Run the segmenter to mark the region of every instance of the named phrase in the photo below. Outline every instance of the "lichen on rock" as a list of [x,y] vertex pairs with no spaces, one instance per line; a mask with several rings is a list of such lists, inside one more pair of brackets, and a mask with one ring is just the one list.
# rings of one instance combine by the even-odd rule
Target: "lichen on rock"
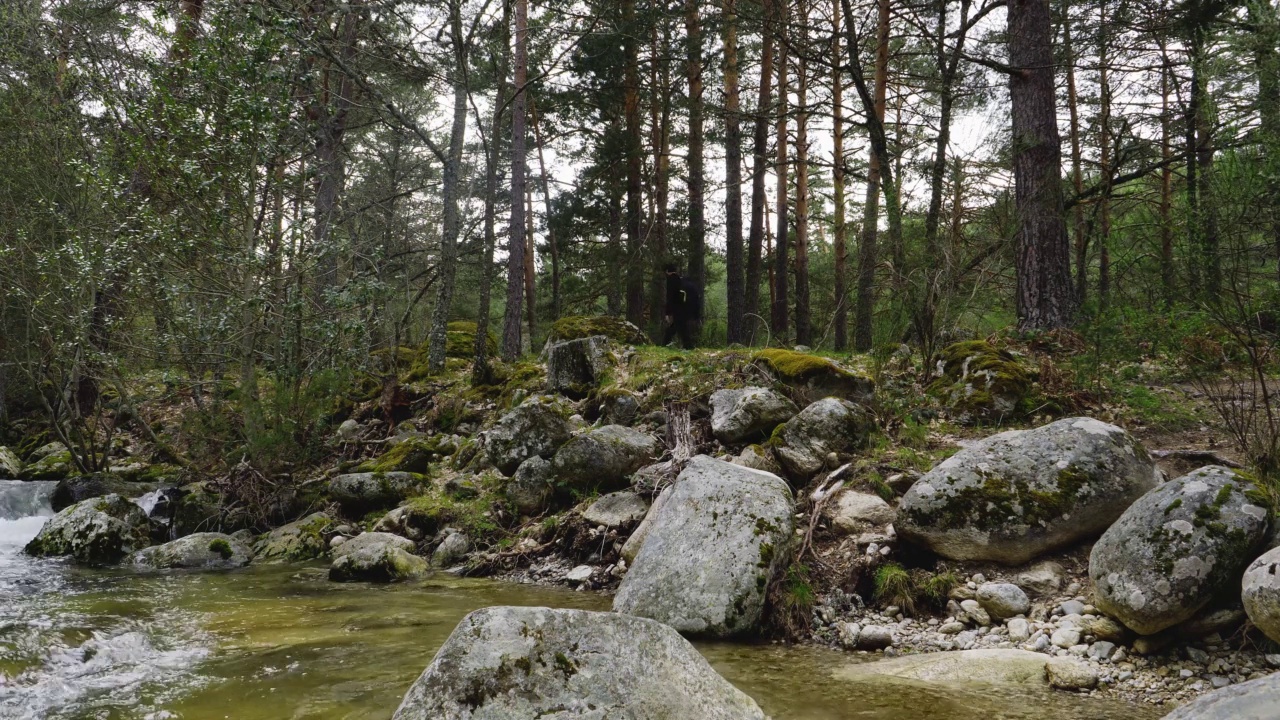
[[995,421],[1015,415],[1021,403],[1031,389],[1033,373],[1022,365],[1012,353],[998,349],[987,341],[973,340],[952,344],[942,351],[936,370],[937,379],[929,387],[930,393],[938,397],[962,419]]
[[751,360],[764,369],[778,382],[788,387],[797,402],[808,403],[830,396],[861,402],[869,400],[874,393],[874,384],[871,379],[847,369],[829,358],[784,349],[770,348],[754,353]]
[[38,535],[26,545],[26,553],[35,556],[69,556],[85,565],[106,565],[118,562],[130,553],[150,545],[150,522],[139,506],[117,494],[109,494],[80,502],[64,509],[44,524]]

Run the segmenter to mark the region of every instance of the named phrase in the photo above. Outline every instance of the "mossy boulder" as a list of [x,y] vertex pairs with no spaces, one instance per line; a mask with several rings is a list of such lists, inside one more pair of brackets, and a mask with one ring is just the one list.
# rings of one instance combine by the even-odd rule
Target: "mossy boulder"
[[398,472],[427,473],[432,463],[453,454],[458,448],[456,440],[450,435],[435,435],[430,437],[407,437],[394,445],[386,452],[376,458],[364,462],[355,468],[355,472]]
[[929,387],[930,393],[938,397],[963,420],[997,421],[1018,414],[1020,406],[1031,390],[1033,375],[1011,352],[998,349],[985,340],[958,342],[947,347],[942,351],[936,370],[938,377]]
[[332,550],[332,555],[336,558],[356,552],[365,548],[379,545],[388,544],[410,553],[414,552],[415,546],[414,541],[400,535],[387,532],[374,532],[362,532],[361,534],[348,538]]
[[516,514],[530,516],[537,515],[552,507],[555,497],[554,474],[550,461],[536,455],[522,463],[502,491],[508,503]]
[[43,456],[25,466],[22,471],[20,477],[25,480],[58,480],[71,476],[75,471],[74,460],[70,451],[59,443],[53,443],[63,449]]
[[572,427],[568,420],[570,409],[555,397],[539,396],[528,399],[504,416],[491,428],[484,433],[485,453],[490,463],[505,475],[511,476],[520,465],[530,458],[537,456],[549,458],[571,437]]
[[797,483],[804,483],[824,467],[830,454],[841,455],[851,453],[866,446],[874,426],[873,419],[868,411],[860,405],[841,399],[829,397],[813,403],[778,428],[771,441],[776,455],[788,478]]
[[614,599],[614,612],[651,618],[687,634],[716,637],[750,635],[757,631],[770,581],[787,565],[793,529],[794,505],[791,491],[780,477],[699,455],[691,460],[677,479],[668,498],[660,503],[646,521],[648,526],[644,540]]
[[142,549],[129,556],[125,563],[139,569],[159,570],[174,569],[212,570],[237,568],[247,565],[252,558],[252,549],[239,539],[222,533],[196,533],[167,543]]
[[660,453],[660,444],[651,436],[633,429],[615,425],[607,425],[576,436],[558,450],[552,462],[552,472],[557,484],[570,491],[611,490],[625,487],[631,475],[641,468],[655,461]]
[[604,336],[593,336],[586,338],[550,343],[547,349],[547,391],[577,399],[584,398],[603,385],[616,359],[610,348],[610,340]]
[[214,482],[200,481],[180,486],[172,503],[172,517],[171,526],[177,537],[200,532],[234,532],[252,527],[253,522],[246,509],[230,502],[223,492]]
[[253,563],[303,562],[324,556],[327,551],[329,538],[334,534],[336,523],[327,513],[317,512],[302,519],[275,529],[259,538],[254,547],[254,556]]
[[799,412],[796,404],[789,399],[767,388],[750,387],[739,389],[720,389],[710,395],[711,412],[711,430],[716,439],[728,446],[767,438],[779,424],[786,422]]
[[150,542],[151,524],[141,507],[115,493],[80,502],[64,509],[47,522],[36,537],[26,545],[25,553],[35,556],[70,556],[79,563],[96,566],[114,564],[133,552],[148,546]]
[[1111,526],[1126,508],[1159,482],[1159,472],[1141,444],[1121,428],[1090,418],[1066,418],[1035,429],[1002,432],[968,446],[935,467],[911,486],[900,502],[894,526],[901,538],[953,560],[993,561],[1018,566],[1046,552],[1095,537]]
[[435,720],[472,718],[476,720],[528,720],[532,718],[611,718],[637,720],[679,719],[716,720],[764,720],[764,714],[751,698],[717,674],[694,646],[669,627],[654,621],[610,613],[530,607],[483,607],[464,617],[404,698],[392,720]]
[[51,498],[51,506],[54,511],[59,511],[81,501],[110,494],[118,494],[129,499],[134,499],[159,489],[160,485],[156,483],[125,481],[116,475],[107,473],[95,473],[95,474],[65,478],[58,481]]
[[1153,489],[1131,505],[1097,542],[1090,555],[1089,574],[1095,585],[1095,605],[1139,634],[1151,635],[1190,619],[1225,587],[1235,585],[1268,532],[1268,509],[1253,503],[1246,494],[1253,487],[1250,480],[1225,467],[1209,465]]
[[560,319],[553,323],[548,339],[548,343],[583,339],[595,336],[603,336],[615,342],[626,345],[644,345],[649,343],[649,339],[642,330],[625,319],[607,316],[568,316]]
[[767,371],[775,381],[786,386],[796,403],[807,404],[826,397],[835,397],[858,402],[866,402],[874,395],[874,384],[871,379],[853,371],[828,358],[784,349],[771,348],[756,352],[752,357],[753,362],[759,367]]
[[23,464],[17,453],[7,447],[0,446],[0,479],[16,479],[20,477],[23,468]]
[[[429,568],[426,560],[412,553],[413,543],[393,535],[382,537],[365,537],[385,535],[381,533],[366,533],[343,543],[335,552],[336,556],[329,570],[329,579],[338,582],[353,582],[357,581],[380,583],[400,582],[418,577],[426,573]],[[361,542],[357,542],[361,538],[366,538]]]
[[328,485],[328,496],[339,503],[345,511],[355,516],[360,516],[370,511],[394,507],[402,501],[422,491],[427,483],[427,477],[419,472],[361,472],[338,475],[332,478]]

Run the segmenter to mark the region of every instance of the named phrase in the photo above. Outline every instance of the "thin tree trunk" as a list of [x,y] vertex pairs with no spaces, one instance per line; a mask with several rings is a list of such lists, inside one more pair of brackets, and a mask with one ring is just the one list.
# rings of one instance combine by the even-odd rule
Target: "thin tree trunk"
[[511,0],[502,0],[501,50],[497,58],[497,89],[490,129],[490,136],[486,148],[486,168],[483,253],[480,268],[479,305],[477,315],[477,329],[473,349],[472,385],[491,385],[493,375],[489,361],[488,337],[491,311],[492,273],[496,244],[496,225],[499,161],[502,155],[502,133],[504,115],[503,108],[507,98],[510,49]]
[[741,343],[746,337],[744,317],[745,293],[744,281],[742,216],[741,139],[736,0],[723,0],[723,38],[724,54],[723,69],[725,98],[726,240],[726,275],[727,339],[728,343]]
[[609,279],[606,289],[606,305],[608,314],[613,317],[623,316],[624,284],[623,270],[626,259],[626,251],[624,246],[623,191],[616,177],[609,180],[610,193],[609,202],[609,230],[610,230],[607,274]]
[[526,240],[525,214],[526,152],[527,60],[528,0],[515,0],[515,35],[511,154],[511,211],[508,230],[507,298],[504,316],[502,357],[511,363],[520,355],[522,348],[522,335],[521,320]]
[[1054,82],[1051,15],[1047,0],[1011,0],[1008,6],[1009,60],[1014,70],[1010,84],[1017,226],[1016,270],[1017,274],[1017,315],[1021,329],[1050,329],[1069,325],[1075,317],[1076,299],[1070,276],[1070,253],[1064,218],[1061,179],[1061,162]]
[[624,109],[627,159],[626,174],[626,220],[627,236],[626,281],[626,318],[639,327],[644,327],[644,297],[643,262],[641,256],[644,239],[642,235],[642,148],[639,94],[638,39],[636,33],[635,0],[624,0],[622,7],[622,26],[624,30]]
[[843,96],[841,60],[841,31],[840,2],[836,0],[832,8],[832,22],[833,32],[831,41],[832,79],[833,138],[834,254],[834,291],[835,297],[834,330],[834,349],[841,352],[848,349],[848,300],[847,277],[847,231],[845,185],[845,169],[843,115]]
[[[1071,180],[1076,197],[1080,197],[1084,191],[1082,153],[1080,136],[1079,103],[1076,79],[1077,58],[1071,32],[1072,22],[1069,12],[1069,5],[1064,5],[1063,16],[1063,52],[1066,59],[1066,72],[1071,170]],[[1088,256],[1089,238],[1085,221],[1085,203],[1077,201],[1072,209],[1075,259],[1075,290],[1078,303],[1084,304],[1088,292]]]
[[689,252],[687,276],[701,287],[705,287],[705,224],[704,201],[705,184],[704,173],[702,31],[698,0],[685,0],[685,19],[687,39],[687,55],[686,68],[689,106],[688,131],[688,158]]
[[[767,204],[766,179],[769,164],[768,145],[769,116],[772,103],[772,88],[774,49],[772,14],[772,0],[763,0],[762,9],[765,19],[763,33],[759,89],[753,131],[753,159],[751,212],[748,245],[745,291],[745,316],[749,342],[754,345],[760,325],[760,289],[763,278],[762,256],[767,224],[765,216]],[[772,293],[772,282],[769,286]]]
[[526,249],[524,259],[524,279],[525,305],[528,335],[522,344],[527,347],[534,341],[536,330],[536,251],[532,194],[532,187],[526,182],[525,189],[525,201],[526,205],[525,224]]
[[[803,54],[798,54],[797,64],[796,161],[796,199],[795,210],[796,218],[795,241],[795,339],[798,344],[809,345],[813,343],[811,327],[808,248],[809,193],[808,174],[808,138],[807,134],[808,118],[807,104],[808,74],[807,61]],[[799,0],[799,26],[808,32],[808,0]]]
[[1219,251],[1218,218],[1218,207],[1214,198],[1213,175],[1215,140],[1213,133],[1212,98],[1207,91],[1208,80],[1204,76],[1204,40],[1202,37],[1196,46],[1195,77],[1193,91],[1197,96],[1195,117],[1197,138],[1198,192],[1202,225],[1199,235],[1201,241],[1200,252],[1205,273],[1204,300],[1214,304],[1219,300],[1221,288],[1221,259]]
[[[778,74],[778,110],[776,136],[776,219],[777,225],[773,253],[773,281],[771,319],[771,331],[775,342],[785,344],[789,333],[788,302],[788,277],[789,273],[788,250],[788,176],[787,153],[788,138],[787,129],[788,99],[787,67],[788,61],[785,43],[780,43],[777,62]],[[788,25],[783,8],[778,24],[779,32]]]
[[[313,252],[317,254],[316,289],[321,292],[337,285],[338,251],[333,236],[339,216],[339,200],[345,184],[345,163],[344,140],[349,112],[354,103],[354,80],[344,72],[331,67],[325,77],[338,76],[335,88],[326,88],[323,96],[332,93],[332,105],[317,105],[313,107],[318,118],[315,141],[315,180]],[[360,2],[343,10],[340,58],[349,64],[356,57]]]
[[1197,131],[1200,97],[1200,70],[1199,31],[1194,29],[1188,51],[1191,70],[1191,80],[1185,118],[1185,147],[1186,179],[1185,190],[1188,215],[1188,246],[1190,258],[1188,265],[1191,299],[1202,300],[1203,258],[1201,254],[1202,245],[1201,234],[1203,230],[1199,192],[1200,188],[1197,150],[1198,146]]
[[1107,0],[1102,0],[1100,4],[1099,43],[1099,165],[1099,170],[1103,187],[1099,200],[1099,299],[1100,307],[1106,309],[1110,299],[1111,273],[1109,247],[1109,238],[1111,227],[1111,187],[1112,167],[1110,119],[1111,106],[1108,64],[1109,60]]
[[670,109],[670,64],[666,61],[670,24],[663,20],[661,43],[656,22],[652,30],[650,73],[651,86],[656,90],[650,107],[651,149],[654,155],[654,170],[650,195],[651,236],[654,246],[650,275],[649,306],[655,309],[651,314],[650,335],[655,343],[661,340],[663,333],[663,314],[656,310],[664,305],[666,278],[663,267],[668,255],[667,230],[669,195]]
[[552,210],[549,188],[549,177],[545,160],[544,149],[544,144],[535,106],[532,94],[529,99],[531,120],[533,125],[540,169],[541,188],[543,192],[546,222],[547,237],[551,260],[552,282],[552,319],[559,319],[561,312],[561,274],[559,254],[559,249],[556,239],[553,224],[551,220]]
[[1166,44],[1162,36],[1160,43],[1162,65],[1161,70],[1161,150],[1162,167],[1161,171],[1159,213],[1160,222],[1161,256],[1160,262],[1163,297],[1166,309],[1172,307],[1175,289],[1173,246],[1172,199],[1173,158],[1171,117],[1170,113],[1171,77],[1172,70]]
[[[860,352],[868,352],[873,346],[873,326],[875,269],[878,261],[878,230],[881,175],[883,170],[887,169],[883,161],[885,153],[877,148],[871,147],[868,170],[868,180],[859,253],[857,296],[855,311],[854,348]],[[886,101],[889,30],[889,0],[878,0],[877,32],[873,108],[878,124],[883,128]]]

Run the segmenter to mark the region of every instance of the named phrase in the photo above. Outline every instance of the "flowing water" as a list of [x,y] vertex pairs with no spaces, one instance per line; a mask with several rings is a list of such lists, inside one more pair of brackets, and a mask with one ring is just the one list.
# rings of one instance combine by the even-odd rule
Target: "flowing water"
[[[389,718],[403,695],[462,616],[477,607],[502,604],[608,609],[608,599],[591,594],[439,575],[414,583],[386,586],[330,583],[323,566],[268,566],[223,573],[132,574],[128,572],[79,569],[60,561],[27,559],[20,550],[47,518],[53,483],[0,481],[0,718],[19,720],[356,720]],[[830,670],[853,659],[837,652],[771,645],[703,644],[698,648],[725,677],[754,697],[775,720],[963,720],[970,717],[985,720],[1121,720],[1153,718],[1159,714],[1133,706],[1023,688],[965,687],[871,680],[855,682],[832,680]]]

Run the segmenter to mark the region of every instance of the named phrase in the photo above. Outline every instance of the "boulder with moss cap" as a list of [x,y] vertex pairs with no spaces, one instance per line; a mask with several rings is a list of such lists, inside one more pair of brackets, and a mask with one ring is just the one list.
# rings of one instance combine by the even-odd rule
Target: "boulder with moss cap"
[[572,426],[569,421],[568,409],[552,397],[541,396],[527,399],[503,417],[483,435],[485,452],[490,463],[505,475],[510,476],[527,460],[536,456],[550,458],[572,436]]
[[866,447],[874,424],[870,413],[860,405],[841,399],[830,397],[813,403],[778,428],[771,442],[774,446],[774,451],[788,478],[797,483],[804,483],[824,467],[830,454],[847,454]]
[[1014,415],[1031,388],[1032,374],[1011,353],[996,348],[987,341],[963,341],[950,345],[942,351],[936,370],[938,378],[929,388],[930,392],[939,397],[963,419],[995,420]]
[[35,556],[69,556],[80,563],[90,565],[106,565],[118,562],[130,553],[150,545],[151,525],[146,515],[138,505],[116,494],[110,494],[80,502],[64,509],[47,521],[35,538],[26,545],[25,553]]
[[421,576],[427,572],[429,563],[423,558],[412,554],[413,543],[398,536],[381,533],[364,533],[343,543],[335,551],[335,558],[329,570],[329,579],[338,582],[354,582],[358,581],[381,583],[399,582]]
[[1044,553],[1095,537],[1107,529],[1126,508],[1158,483],[1159,472],[1139,442],[1119,427],[1089,418],[1066,418],[1035,429],[1003,432],[970,445],[938,465],[914,483],[901,499],[894,527],[901,538],[953,560],[992,561],[1019,566]]
[[254,563],[300,562],[322,557],[327,551],[329,537],[334,534],[336,523],[327,513],[317,512],[302,519],[277,528],[259,538],[254,547]]
[[1089,574],[1095,586],[1095,605],[1139,634],[1150,635],[1189,619],[1212,600],[1223,587],[1235,583],[1267,533],[1268,511],[1249,500],[1250,480],[1225,467],[1209,465],[1155,488],[1129,507],[1094,546],[1089,559]]
[[213,570],[237,568],[248,564],[252,558],[252,549],[239,539],[222,533],[196,533],[164,544],[145,548],[134,553],[125,561],[136,568],[157,570],[173,569]]
[[641,329],[625,319],[609,316],[570,316],[561,318],[553,323],[548,339],[548,344],[597,336],[603,336],[614,342],[626,345],[645,345],[650,341]]
[[616,612],[655,619],[682,632],[701,636],[726,637],[751,634],[757,630],[768,585],[789,560],[788,545],[792,539],[794,506],[790,489],[780,477],[699,455],[689,462],[666,497],[646,519],[645,537],[615,597],[613,607]]
[[675,631],[655,621],[610,613],[536,607],[499,607],[482,608],[464,617],[402,700],[393,720],[527,720],[531,718],[613,718],[633,720],[764,720],[765,716],[753,700],[716,673],[702,655]]
[[757,366],[767,371],[774,380],[786,386],[796,402],[807,403],[831,396],[859,402],[869,401],[874,393],[874,384],[871,379],[853,371],[828,358],[784,349],[771,348],[756,352],[752,358]]

